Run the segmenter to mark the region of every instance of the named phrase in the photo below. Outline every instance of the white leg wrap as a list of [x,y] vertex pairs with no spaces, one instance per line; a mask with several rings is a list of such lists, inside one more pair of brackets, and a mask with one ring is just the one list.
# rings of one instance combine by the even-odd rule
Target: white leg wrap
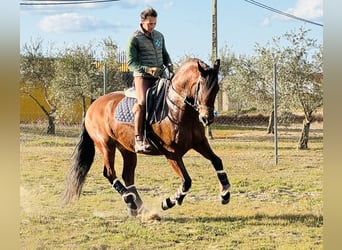
[[227,172],[224,170],[219,170],[215,172],[218,174],[222,174]]

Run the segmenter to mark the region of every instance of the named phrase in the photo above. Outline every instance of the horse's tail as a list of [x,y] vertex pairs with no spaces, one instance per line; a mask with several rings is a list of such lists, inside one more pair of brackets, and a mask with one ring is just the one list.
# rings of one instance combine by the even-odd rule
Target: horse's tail
[[72,156],[72,165],[67,176],[66,181],[66,186],[63,198],[64,203],[67,204],[75,197],[79,198],[86,176],[93,162],[95,153],[95,148],[93,140],[90,137],[85,127],[84,120],[82,126],[82,130],[80,134],[79,139]]

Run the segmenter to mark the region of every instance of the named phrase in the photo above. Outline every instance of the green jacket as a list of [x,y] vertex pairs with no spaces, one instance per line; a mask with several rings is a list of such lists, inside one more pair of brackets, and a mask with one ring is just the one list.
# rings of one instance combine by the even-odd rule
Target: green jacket
[[152,32],[151,37],[147,36],[144,32],[141,27],[131,35],[127,43],[127,50],[126,54],[127,58],[127,62],[129,70],[134,72],[133,75],[136,76],[142,76],[151,77],[149,74],[145,73],[147,67],[158,67],[162,68],[164,64],[165,66],[172,63],[169,55],[166,49],[165,44],[164,36],[159,32],[155,30]]

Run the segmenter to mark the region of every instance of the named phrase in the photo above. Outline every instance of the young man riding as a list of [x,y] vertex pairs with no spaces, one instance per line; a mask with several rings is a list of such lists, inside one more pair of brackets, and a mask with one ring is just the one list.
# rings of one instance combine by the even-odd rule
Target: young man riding
[[168,71],[173,72],[172,62],[165,46],[165,42],[163,34],[156,30],[155,29],[157,21],[157,12],[152,8],[148,8],[140,13],[140,27],[130,37],[127,44],[127,61],[129,70],[133,71],[134,81],[137,97],[137,102],[133,108],[134,115],[135,135],[135,151],[138,153],[143,153],[151,150],[151,146],[144,136],[144,124],[146,108],[146,92],[156,81],[160,75],[161,71],[164,66],[168,66]]

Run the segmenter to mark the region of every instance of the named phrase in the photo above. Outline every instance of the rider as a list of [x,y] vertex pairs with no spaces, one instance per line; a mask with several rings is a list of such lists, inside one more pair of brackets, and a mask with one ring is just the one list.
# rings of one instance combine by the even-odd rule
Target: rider
[[173,68],[171,60],[165,46],[165,40],[163,34],[154,29],[157,22],[157,12],[152,8],[148,8],[141,12],[140,26],[130,37],[127,44],[127,61],[129,70],[133,71],[134,81],[137,97],[137,102],[133,108],[134,115],[135,135],[135,151],[138,153],[151,151],[151,146],[146,139],[144,135],[144,123],[146,104],[146,90],[155,83],[159,76],[164,65],[167,66],[169,71],[173,73]]

